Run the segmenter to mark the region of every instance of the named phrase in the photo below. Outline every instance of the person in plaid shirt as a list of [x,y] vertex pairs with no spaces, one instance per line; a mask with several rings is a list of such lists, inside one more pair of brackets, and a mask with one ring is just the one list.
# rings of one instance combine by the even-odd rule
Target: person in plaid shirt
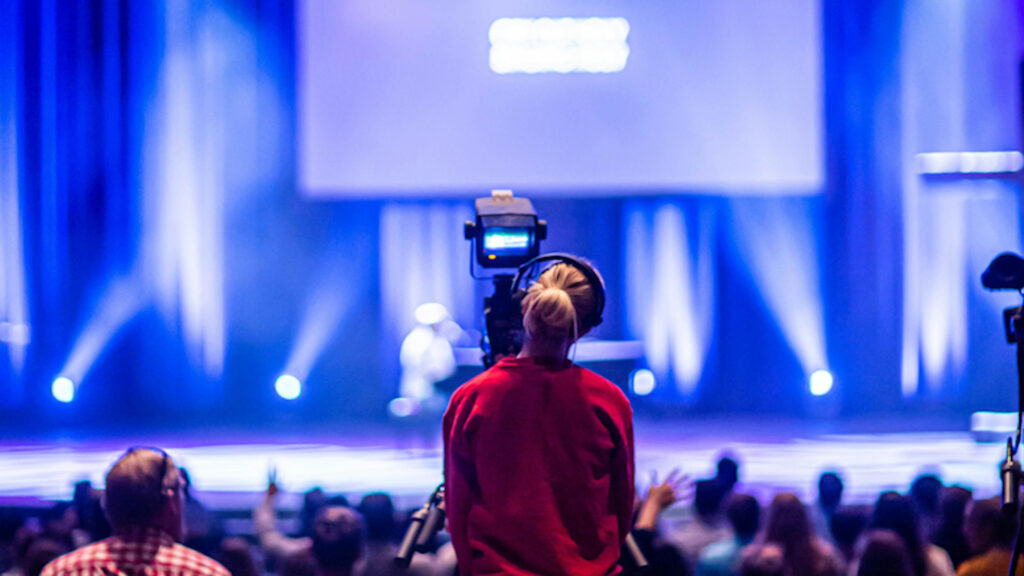
[[231,576],[224,567],[212,559],[177,543],[182,534],[184,504],[181,479],[177,468],[167,454],[160,449],[134,448],[129,450],[115,463],[106,476],[105,511],[113,530],[112,536],[55,559],[43,569],[41,576]]

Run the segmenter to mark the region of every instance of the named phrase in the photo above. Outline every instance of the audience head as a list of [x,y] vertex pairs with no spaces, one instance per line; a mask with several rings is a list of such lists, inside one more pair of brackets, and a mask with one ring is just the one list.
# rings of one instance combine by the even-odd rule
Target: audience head
[[747,494],[732,494],[727,502],[725,512],[736,535],[741,541],[746,542],[752,541],[760,526],[760,505],[755,497]]
[[152,527],[161,529],[177,540],[182,536],[183,505],[180,478],[173,460],[162,450],[146,448],[132,448],[119,458],[106,475],[105,511],[114,530],[124,530],[133,528]]
[[34,539],[27,549],[22,562],[22,566],[25,576],[39,576],[46,565],[56,558],[68,552],[69,548],[61,542],[45,537],[39,537]]
[[358,513],[348,508],[340,506],[325,506],[318,513],[314,522],[312,541],[312,551],[318,565],[322,571],[338,573],[344,573],[350,570],[360,556],[364,541],[364,529],[362,519]]
[[729,456],[722,456],[718,461],[716,467],[717,468],[716,479],[726,492],[731,491],[738,482],[739,476],[739,464],[735,459]]
[[839,506],[833,513],[829,521],[830,531],[836,544],[847,560],[851,560],[855,554],[855,546],[871,516],[871,508],[864,506]]
[[791,493],[781,493],[774,497],[769,507],[765,533],[765,541],[783,544],[784,549],[790,542],[806,541],[814,535],[805,507],[798,497]]
[[966,507],[972,499],[972,494],[970,490],[957,486],[952,486],[944,489],[940,499],[940,508],[941,514],[940,521],[934,533],[933,542],[947,551],[954,566],[958,566],[972,554],[964,533],[964,524]]
[[394,535],[396,526],[394,506],[390,496],[384,493],[379,492],[365,495],[360,502],[357,509],[364,519],[367,531],[367,539],[372,542],[382,542],[389,541]]
[[915,574],[924,574],[926,560],[923,539],[920,531],[919,520],[916,510],[910,497],[890,491],[881,494],[876,503],[871,523],[872,528],[888,529],[899,535],[907,547],[914,569]]
[[741,576],[783,576],[785,572],[784,553],[781,547],[775,544],[755,544],[744,548],[741,553],[739,564],[739,572]]
[[893,531],[884,529],[877,529],[869,531],[862,544],[862,548],[859,555],[860,559],[856,576],[915,576],[909,552],[903,539]]
[[775,543],[781,547],[787,574],[813,575],[819,573],[821,557],[815,543],[815,536],[804,504],[793,493],[780,493],[774,497],[769,507],[768,516],[763,538],[765,543]]
[[531,339],[543,342],[548,341],[573,340],[582,336],[592,327],[581,323],[582,319],[592,315],[597,305],[594,288],[584,274],[575,266],[564,262],[548,267],[529,288],[521,304],[525,328]]
[[1000,498],[976,500],[968,505],[965,527],[965,534],[969,546],[974,554],[981,554],[995,547],[1013,548],[1017,528],[1017,522],[1015,516],[1012,512],[1003,513]]
[[301,525],[300,530],[300,534],[306,536],[312,536],[314,520],[320,508],[326,505],[328,498],[320,487],[315,487],[304,493],[303,500],[303,505],[300,514],[300,519]]
[[940,510],[944,524],[962,524],[968,504],[971,502],[973,495],[970,490],[959,486],[950,486],[942,491],[940,499]]
[[844,486],[842,481],[838,474],[834,472],[825,472],[819,477],[818,486],[818,498],[820,506],[827,510],[835,510],[841,502]]
[[72,501],[72,507],[78,516],[77,521],[78,527],[82,529],[88,533],[90,540],[98,540],[110,535],[110,526],[104,514],[100,494],[87,479],[75,483]]
[[278,576],[318,576],[318,568],[316,559],[313,554],[312,550],[307,548],[288,554],[283,560],[278,571]]
[[943,487],[941,480],[935,474],[922,474],[913,481],[910,488],[910,496],[915,506],[920,514],[937,514],[939,510],[939,502]]
[[257,570],[256,566],[249,543],[243,538],[235,537],[224,539],[220,546],[219,561],[229,572],[233,576],[260,576],[260,572]]

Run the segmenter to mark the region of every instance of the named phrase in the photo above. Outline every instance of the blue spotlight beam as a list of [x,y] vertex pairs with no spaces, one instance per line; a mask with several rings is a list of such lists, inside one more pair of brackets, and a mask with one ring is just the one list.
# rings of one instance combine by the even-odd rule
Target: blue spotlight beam
[[60,372],[62,376],[80,385],[102,352],[121,328],[137,315],[144,303],[144,297],[133,280],[118,280],[111,283],[102,299],[96,307],[85,326],[76,339],[68,358]]
[[738,252],[745,263],[764,303],[807,375],[827,365],[823,305],[820,280],[817,242],[812,225],[816,221],[808,201],[788,199],[767,199],[755,202],[747,200],[730,203]]

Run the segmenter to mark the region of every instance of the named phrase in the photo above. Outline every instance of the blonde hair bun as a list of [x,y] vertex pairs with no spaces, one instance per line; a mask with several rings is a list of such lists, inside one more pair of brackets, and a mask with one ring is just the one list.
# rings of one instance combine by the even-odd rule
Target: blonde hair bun
[[595,304],[593,289],[585,275],[574,266],[567,264],[557,264],[544,271],[535,283],[531,285],[522,303],[522,310],[524,318],[524,328],[532,335],[550,338],[559,336],[568,337],[579,333],[584,327],[578,325],[579,319],[584,318],[593,311]]

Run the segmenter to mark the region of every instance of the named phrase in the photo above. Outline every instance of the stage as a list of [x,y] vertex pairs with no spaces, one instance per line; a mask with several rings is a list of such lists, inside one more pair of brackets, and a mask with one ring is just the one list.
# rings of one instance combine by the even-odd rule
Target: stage
[[[267,482],[268,471],[275,468],[281,489],[280,508],[293,509],[299,505],[302,492],[315,486],[356,499],[370,491],[390,492],[401,506],[417,506],[442,479],[441,437],[434,429],[382,424],[324,429],[309,432],[281,431],[198,430],[96,435],[64,433],[44,437],[9,439],[0,448],[0,505],[47,506],[51,501],[70,499],[73,483],[87,478],[100,487],[106,469],[129,445],[161,446],[190,471],[198,498],[211,509],[245,511],[258,503]],[[884,490],[906,490],[913,478],[925,470],[938,474],[946,484],[957,484],[973,489],[977,497],[996,495],[999,490],[998,464],[1005,455],[1005,442],[977,443],[968,431],[900,418],[851,423],[725,417],[712,419],[666,421],[638,420],[635,425],[637,484],[645,488],[654,470],[663,476],[676,467],[695,478],[710,476],[717,456],[727,452],[739,461],[742,489],[767,500],[776,491],[794,491],[808,502],[813,501],[818,474],[826,470],[838,470],[846,484],[845,502],[870,503]]]

